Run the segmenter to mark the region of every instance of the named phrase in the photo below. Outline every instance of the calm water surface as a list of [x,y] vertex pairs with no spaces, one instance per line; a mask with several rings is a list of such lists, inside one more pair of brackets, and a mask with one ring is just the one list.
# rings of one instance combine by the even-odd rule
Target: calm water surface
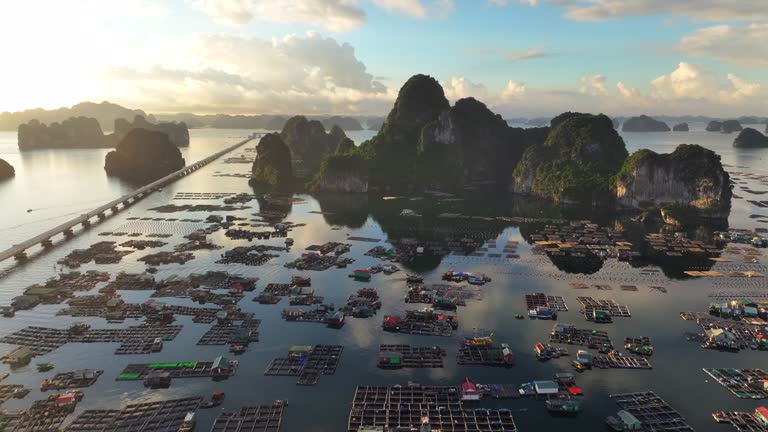
[[[77,409],[111,408],[131,402],[209,394],[216,389],[228,393],[223,407],[200,411],[199,430],[207,430],[219,410],[233,410],[244,404],[268,403],[276,399],[289,399],[286,421],[289,431],[345,431],[350,402],[357,384],[404,384],[409,381],[453,386],[468,376],[481,383],[522,383],[571,370],[568,358],[541,363],[532,354],[533,343],[546,339],[553,322],[514,319],[515,314],[524,312],[524,293],[541,292],[563,295],[571,311],[560,314],[560,320],[586,328],[591,327],[578,312],[577,295],[613,299],[630,307],[633,317],[602,326],[618,347],[626,336],[651,335],[655,349],[652,371],[594,370],[578,375],[577,382],[584,390],[583,413],[577,418],[555,418],[547,414],[542,403],[528,399],[482,404],[513,409],[520,430],[604,431],[603,419],[619,410],[607,395],[619,392],[652,390],[672,404],[698,431],[729,430],[712,422],[710,414],[718,409],[752,411],[760,402],[738,400],[700,371],[702,367],[766,367],[768,353],[748,350],[733,354],[705,350],[683,338],[684,331],[699,331],[696,325],[679,319],[680,310],[705,311],[709,302],[707,294],[717,289],[740,289],[714,285],[712,280],[668,280],[661,272],[655,277],[623,263],[608,261],[599,272],[588,276],[562,273],[545,257],[533,255],[522,234],[531,228],[480,222],[449,221],[428,217],[407,220],[397,215],[404,208],[451,212],[485,215],[557,215],[557,209],[539,208],[520,200],[469,198],[465,203],[443,204],[405,200],[381,201],[358,196],[318,196],[298,195],[305,202],[293,204],[286,220],[308,224],[291,232],[296,245],[288,252],[260,267],[214,264],[222,251],[198,251],[188,264],[161,266],[156,278],[215,270],[261,278],[256,291],[238,304],[261,320],[260,342],[251,345],[233,379],[216,383],[206,379],[175,380],[169,390],[146,390],[140,382],[114,382],[114,378],[126,364],[160,361],[200,361],[227,354],[226,347],[202,347],[194,344],[210,325],[192,323],[189,317],[176,317],[184,328],[177,340],[165,344],[162,352],[150,355],[114,356],[115,344],[66,345],[33,361],[32,366],[15,370],[2,384],[22,384],[33,390],[25,399],[8,401],[3,408],[20,409],[45,396],[37,389],[41,380],[54,372],[37,373],[34,362],[50,361],[60,371],[88,368],[105,369],[95,386],[84,390],[86,397]],[[519,240],[521,260],[481,257],[453,256],[413,264],[431,282],[439,282],[441,273],[450,269],[485,272],[494,279],[483,288],[484,300],[472,302],[458,311],[462,331],[480,328],[495,330],[495,340],[509,343],[518,357],[515,368],[501,369],[455,365],[458,339],[387,334],[380,330],[381,315],[405,311],[405,270],[390,276],[375,275],[369,285],[348,279],[349,269],[331,269],[324,272],[297,272],[283,268],[309,245],[342,240],[351,235],[395,240],[405,237],[432,239],[471,237],[497,241],[499,254],[508,240]],[[132,185],[107,177],[102,169],[105,150],[72,150],[17,152],[15,133],[1,133],[0,155],[17,168],[17,178],[0,184],[0,248],[4,248],[132,189]],[[218,161],[154,194],[134,206],[24,264],[0,263],[0,304],[6,304],[28,286],[57,275],[55,262],[72,250],[109,238],[96,235],[105,231],[167,232],[173,234],[164,250],[169,250],[186,235],[205,224],[131,221],[126,218],[144,216],[205,219],[207,213],[159,214],[147,209],[172,202],[176,192],[251,192],[244,178],[213,176],[217,173],[246,173],[251,166]],[[330,303],[343,304],[349,294],[364,286],[378,287],[384,308],[372,319],[350,319],[340,331],[315,324],[282,322],[279,312],[288,304],[262,305],[250,301],[268,282],[288,282],[293,274],[311,275],[314,288]],[[645,147],[665,153],[680,143],[698,143],[719,152],[731,171],[768,174],[767,150],[735,150],[730,145],[735,136],[703,132],[703,123],[690,133],[623,134],[630,151]],[[271,359],[284,355],[290,344],[341,344],[345,347],[336,376],[322,376],[317,387],[296,386],[291,377],[265,377],[262,373]],[[374,366],[380,342],[443,346],[448,352],[444,369],[381,371]],[[246,130],[191,130],[192,143],[183,153],[189,164],[241,139]],[[14,319],[0,319],[0,335],[31,325],[62,327],[83,319],[53,316],[64,305],[49,305],[18,313]],[[749,228],[767,226],[749,215],[767,212],[737,198],[730,219],[731,226]],[[115,265],[84,265],[84,270],[142,272],[146,267],[136,259],[150,252],[136,251]],[[381,263],[363,254],[376,243],[352,242],[353,269]],[[568,286],[570,281],[613,285],[614,291],[574,290]],[[229,240],[220,231],[209,237],[227,249],[248,242]],[[128,320],[123,324],[108,324],[102,319],[86,319],[96,328],[135,325],[138,321]],[[143,302],[150,293],[120,292],[126,302]],[[247,217],[259,210],[256,200],[245,210],[227,213]],[[369,132],[350,133],[357,143],[373,135]],[[638,285],[639,292],[620,291],[620,284]],[[664,285],[669,291],[665,294],[649,289],[649,285]],[[176,304],[194,305],[190,300],[163,299]],[[739,190],[734,191],[747,199],[764,199]],[[766,283],[743,289],[756,290],[768,288]],[[746,185],[758,190],[762,187],[753,181]],[[281,238],[264,243],[282,245]],[[184,203],[221,203],[217,200]],[[0,353],[13,347],[0,346]]]

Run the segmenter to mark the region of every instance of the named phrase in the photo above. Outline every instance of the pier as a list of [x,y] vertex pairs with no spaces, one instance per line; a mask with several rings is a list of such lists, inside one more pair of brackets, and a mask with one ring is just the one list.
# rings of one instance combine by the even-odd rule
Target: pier
[[13,258],[22,261],[27,259],[27,250],[37,245],[45,249],[52,247],[54,236],[63,235],[66,240],[74,236],[74,229],[80,226],[84,228],[90,227],[92,223],[103,220],[132,205],[160,188],[192,173],[200,169],[224,155],[244,145],[254,139],[260,138],[264,134],[252,134],[250,137],[193,164],[186,166],[181,169],[145,186],[141,187],[126,195],[120,197],[99,207],[14,246],[0,253],[0,262]]

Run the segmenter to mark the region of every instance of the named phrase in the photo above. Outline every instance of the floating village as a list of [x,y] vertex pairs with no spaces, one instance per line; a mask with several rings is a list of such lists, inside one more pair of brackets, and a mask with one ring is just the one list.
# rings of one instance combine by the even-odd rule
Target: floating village
[[[3,280],[17,290],[0,308],[0,430],[10,432],[192,432],[346,431],[351,432],[474,432],[538,430],[686,431],[703,430],[768,431],[768,329],[768,269],[765,265],[766,230],[758,228],[723,231],[641,230],[631,221],[473,214],[461,197],[445,194],[368,198],[362,212],[349,199],[245,192],[231,168],[252,160],[250,148],[188,179],[157,189],[144,201],[40,251],[4,264]],[[719,407],[703,413],[693,393],[710,394]],[[426,205],[440,209],[433,215],[421,214]],[[574,418],[589,420],[583,428]]]

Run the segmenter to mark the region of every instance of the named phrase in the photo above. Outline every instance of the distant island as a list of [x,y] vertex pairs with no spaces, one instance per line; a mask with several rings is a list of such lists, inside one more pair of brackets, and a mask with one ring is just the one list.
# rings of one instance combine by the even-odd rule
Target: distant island
[[[759,131],[752,128],[744,128],[735,139],[732,146],[739,148],[764,148],[768,147],[768,138]],[[768,129],[766,131],[768,134]]]
[[97,119],[88,117],[73,117],[63,121],[46,124],[34,119],[18,127],[18,145],[20,150],[49,149],[76,148],[113,148],[132,130],[136,128],[159,131],[168,135],[172,143],[177,146],[189,146],[189,132],[185,123],[150,123],[143,117],[137,115],[132,123],[127,120],[119,118],[114,121],[114,133],[105,135]]
[[5,180],[15,176],[15,170],[12,165],[11,165],[5,160],[0,158],[0,180]]
[[631,117],[624,122],[621,129],[626,132],[667,132],[671,130],[665,122],[657,120],[646,115],[642,115],[637,117]]
[[[317,147],[313,154],[326,154],[317,172],[304,186],[312,192],[403,193],[433,190],[453,193],[482,185],[516,193],[538,196],[561,204],[607,206],[622,210],[645,210],[652,207],[664,210],[668,220],[673,221],[671,209],[707,218],[724,218],[730,208],[731,195],[729,178],[716,154],[697,145],[681,145],[670,155],[661,155],[645,150],[629,155],[623,140],[615,129],[613,120],[602,114],[566,112],[552,119],[547,127],[515,128],[481,102],[471,98],[460,99],[451,107],[438,81],[426,75],[416,75],[409,79],[400,90],[394,105],[377,135],[355,148],[342,139],[333,154],[328,154],[332,144],[324,134],[301,135],[310,138],[301,145]],[[254,165],[254,183],[277,183],[260,181],[265,172],[286,174],[285,152],[280,151],[279,166],[270,167],[271,162],[265,159]],[[630,130],[670,130],[666,124],[645,116],[626,120]],[[290,149],[290,134],[280,133],[280,142]],[[302,127],[297,130],[309,127],[310,120],[291,120]]]
[[46,124],[60,123],[72,118],[84,117],[95,119],[104,129],[112,126],[117,119],[131,119],[137,116],[141,116],[152,122],[157,122],[154,117],[139,109],[130,109],[108,102],[95,103],[91,102],[82,102],[69,108],[65,107],[51,110],[47,110],[40,108],[16,112],[0,112],[0,130],[15,131],[20,125],[28,123],[33,120]]
[[689,127],[688,123],[684,122],[682,123],[681,123],[674,125],[672,130],[676,132],[687,132],[689,131]]
[[732,120],[718,121],[712,120],[714,121],[710,121],[706,127],[706,131],[713,132],[730,133],[740,131],[742,130],[742,126],[738,120]]
[[178,147],[171,142],[168,134],[157,131],[136,128],[131,130],[120,140],[115,149],[106,155],[104,168],[108,175],[122,178],[136,183],[145,184],[161,178],[178,170],[185,166],[185,162]]

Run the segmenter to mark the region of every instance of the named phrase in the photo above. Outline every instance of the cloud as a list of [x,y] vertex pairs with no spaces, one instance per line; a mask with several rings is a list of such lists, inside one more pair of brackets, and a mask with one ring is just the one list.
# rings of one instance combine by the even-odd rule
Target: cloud
[[194,58],[194,63],[181,66],[156,65],[149,68],[125,67],[107,70],[102,75],[105,85],[103,91],[116,100],[127,101],[155,110],[170,111],[283,113],[382,112],[394,99],[396,95],[373,77],[362,62],[358,59],[352,46],[314,32],[303,35],[289,35],[281,39],[271,40],[214,34],[200,35],[192,39],[184,49],[187,58]]
[[300,23],[319,27],[336,32],[342,32],[358,28],[367,20],[364,12],[359,6],[357,0],[293,0],[289,1],[281,0],[194,0],[192,4],[198,9],[209,15],[217,22],[242,26],[254,20],[278,22],[283,23]]
[[563,2],[568,8],[567,17],[577,20],[592,21],[597,21],[634,16],[654,15],[667,14],[689,18],[700,21],[749,20],[759,20],[768,18],[768,9],[764,0],[570,0]]
[[524,83],[514,80],[510,80],[507,84],[502,91],[501,95],[502,101],[508,101],[517,98],[525,94],[526,91],[526,87]]
[[633,87],[631,87],[620,81],[619,81],[616,86],[619,93],[623,97],[632,99],[637,98],[641,95],[640,94],[639,90]]
[[[683,36],[675,48],[689,56],[705,57],[746,66],[768,66],[768,23],[750,23],[736,26],[726,25],[719,25],[699,29]],[[768,9],[768,4],[764,5]]]
[[660,76],[650,82],[653,89],[653,95],[661,99],[667,100],[680,99],[704,99],[710,97],[715,89],[719,88],[717,77],[713,74],[695,65],[685,62],[681,62],[676,69],[669,74]]
[[433,0],[427,7],[422,0],[373,0],[373,3],[380,8],[389,12],[401,14],[416,18],[426,18],[431,15],[442,16],[448,15],[453,11],[455,6],[453,0]]
[[488,0],[489,5],[497,6],[501,7],[506,6],[513,4],[527,4],[531,6],[535,6],[538,4],[538,0]]
[[472,49],[464,52],[468,55],[498,55],[512,62],[530,60],[554,55],[540,48],[530,48],[532,49],[517,51],[507,51],[491,49]]
[[598,75],[587,76],[580,78],[581,85],[579,89],[579,93],[590,94],[607,94],[609,90],[606,85],[606,77],[601,74],[596,74]]
[[449,100],[454,101],[468,97],[474,97],[478,99],[482,99],[488,96],[488,90],[484,85],[475,83],[464,77],[453,77],[450,82],[440,82],[443,88],[446,96]]

